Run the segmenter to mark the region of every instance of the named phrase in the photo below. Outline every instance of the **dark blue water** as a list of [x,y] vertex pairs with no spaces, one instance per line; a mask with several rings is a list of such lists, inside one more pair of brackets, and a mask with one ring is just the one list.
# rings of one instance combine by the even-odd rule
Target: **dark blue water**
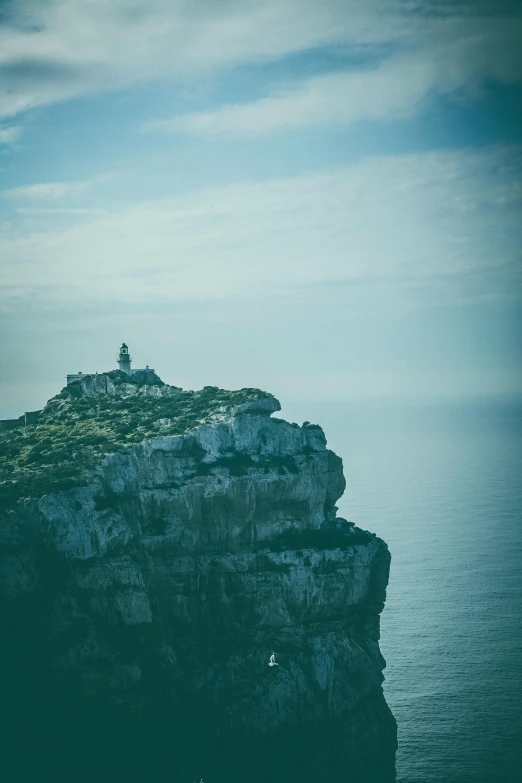
[[398,783],[506,783],[522,779],[522,406],[489,403],[452,406],[400,408],[376,406],[294,406],[283,415],[319,420],[327,433],[329,445],[343,457],[348,488],[340,503],[340,514],[386,539],[392,552],[392,569],[386,607],[382,617],[381,648],[387,661],[385,693],[399,726]]

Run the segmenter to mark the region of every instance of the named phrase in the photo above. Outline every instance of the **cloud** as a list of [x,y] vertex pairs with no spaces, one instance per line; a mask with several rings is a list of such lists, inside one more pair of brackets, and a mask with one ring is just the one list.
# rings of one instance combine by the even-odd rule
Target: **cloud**
[[390,57],[374,69],[332,73],[310,79],[291,88],[280,89],[268,96],[250,103],[226,105],[215,110],[177,116],[166,120],[150,121],[144,124],[144,130],[200,135],[255,136],[288,130],[335,125],[348,125],[361,121],[391,120],[408,116],[420,110],[428,100],[443,95],[476,92],[487,79],[510,83],[522,81],[522,22],[491,21],[487,22],[445,25],[435,36],[425,36],[422,47]]
[[80,182],[52,182],[12,188],[2,191],[1,195],[5,198],[21,200],[54,200],[63,198],[83,191],[88,187],[88,183]]
[[51,215],[55,216],[60,214],[65,215],[71,215],[75,216],[82,215],[94,215],[105,214],[106,210],[102,208],[71,208],[53,207],[49,208],[29,207],[19,207],[17,213],[23,215]]
[[509,147],[484,150],[368,158],[352,166],[297,177],[208,189],[173,198],[146,202],[100,215],[78,215],[74,224],[63,228],[50,217],[43,231],[31,225],[1,230],[2,280],[5,307],[23,298],[51,304],[65,301],[83,306],[91,302],[161,307],[178,302],[218,300],[281,300],[299,298],[315,307],[318,300],[334,297],[350,306],[379,312],[383,307],[520,297],[520,226],[522,149]]
[[[243,64],[280,60],[294,53],[332,44],[365,46],[369,44],[406,49],[414,45],[421,51],[432,34],[445,35],[449,24],[483,31],[499,22],[484,2],[404,2],[400,0],[224,0],[115,0],[109,3],[104,0],[48,0],[44,3],[33,0],[12,0],[4,12],[6,18],[0,30],[0,72],[5,88],[0,95],[0,115],[10,116],[31,108],[84,95],[157,82],[179,84]],[[496,2],[496,15],[512,13],[502,29],[509,33],[514,19],[512,3]],[[511,66],[501,48],[498,53],[508,72]]]
[[345,40],[374,41],[400,34],[400,23],[395,15],[399,0],[338,0],[263,0],[244,0],[240,3],[230,0],[198,0],[188,3],[183,0],[116,0],[110,3],[90,0],[51,0],[45,3],[16,0],[10,5],[11,13],[0,32],[0,74],[6,87],[0,99],[0,115],[9,116],[32,107],[94,92],[102,92],[154,81],[174,80],[180,82],[206,75],[217,69],[242,63],[276,59],[307,48]]
[[67,199],[81,195],[91,188],[112,178],[113,174],[106,174],[99,177],[87,180],[79,181],[49,182],[16,187],[0,191],[0,195],[4,198],[13,200],[26,201],[57,201],[63,199]]
[[15,143],[20,137],[23,129],[19,126],[9,126],[5,127],[0,127],[0,145],[10,145]]

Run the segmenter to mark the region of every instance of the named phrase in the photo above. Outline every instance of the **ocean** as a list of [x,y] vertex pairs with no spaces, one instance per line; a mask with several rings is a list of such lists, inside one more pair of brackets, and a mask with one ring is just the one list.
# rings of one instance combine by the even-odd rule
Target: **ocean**
[[370,403],[362,405],[292,406],[281,415],[318,421],[324,427],[330,447],[343,458],[347,489],[339,504],[339,514],[385,539],[393,556],[386,606],[381,623],[381,649],[387,662],[384,687],[386,698],[398,722],[399,746],[397,757],[398,783],[508,783],[522,778],[522,406],[515,403],[487,402],[406,407]]

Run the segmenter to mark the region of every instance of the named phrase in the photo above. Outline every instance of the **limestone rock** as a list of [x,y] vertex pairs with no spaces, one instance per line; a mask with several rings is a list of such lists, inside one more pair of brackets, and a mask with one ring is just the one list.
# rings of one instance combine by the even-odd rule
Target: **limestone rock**
[[[5,511],[0,524],[2,609],[2,634],[13,710],[59,704],[62,717],[73,715],[87,735],[107,720],[143,748],[125,774],[96,779],[139,780],[153,753],[160,770],[151,780],[193,781],[198,776],[215,781],[393,781],[396,728],[382,691],[384,661],[379,650],[379,615],[384,605],[390,557],[385,543],[336,517],[336,502],[346,487],[340,458],[328,450],[321,427],[293,425],[269,415],[281,408],[275,397],[268,396],[214,412],[209,421],[182,435],[158,435],[107,456],[83,485],[18,502]],[[114,395],[121,385],[106,377],[91,376],[79,382],[82,396]],[[157,384],[155,394],[182,393]],[[280,666],[266,666],[273,650]],[[197,748],[207,759],[196,763]]]

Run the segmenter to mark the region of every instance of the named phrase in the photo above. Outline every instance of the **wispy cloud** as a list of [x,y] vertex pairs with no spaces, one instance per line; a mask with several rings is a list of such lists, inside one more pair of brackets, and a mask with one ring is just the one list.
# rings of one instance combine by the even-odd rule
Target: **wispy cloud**
[[10,292],[32,293],[47,301],[124,301],[128,303],[165,302],[236,298],[261,298],[275,294],[293,296],[321,296],[321,288],[328,285],[354,307],[377,308],[388,303],[460,301],[464,299],[507,298],[519,295],[520,227],[522,151],[516,147],[485,150],[369,158],[353,166],[311,175],[210,189],[95,216],[78,216],[78,222],[64,229],[47,225],[44,232],[13,233],[7,226],[2,232],[3,286],[8,301]]
[[287,87],[254,102],[222,106],[216,110],[186,114],[143,124],[145,130],[203,135],[255,136],[280,131],[335,125],[349,125],[359,121],[391,120],[408,116],[419,111],[428,101],[442,95],[476,93],[486,79],[511,83],[522,81],[522,21],[488,21],[445,24],[435,35],[424,35],[413,50],[390,57],[377,68],[328,74],[310,79],[291,88]]
[[105,214],[106,210],[102,208],[87,208],[45,207],[19,207],[16,212],[21,215],[40,215],[47,216],[68,215],[73,216],[96,215]]
[[59,199],[83,192],[91,185],[87,182],[50,182],[13,188],[2,191],[1,194],[4,198],[20,200],[55,200]]
[[10,145],[15,143],[20,137],[22,133],[23,129],[21,126],[8,126],[6,127],[0,127],[0,145]]
[[11,115],[32,107],[81,95],[166,79],[182,81],[207,74],[217,68],[234,66],[239,63],[275,59],[306,48],[345,40],[374,41],[400,34],[401,22],[397,16],[400,0],[268,0],[261,3],[254,0],[216,2],[209,0],[188,3],[183,0],[150,0],[146,3],[124,0],[114,3],[58,0],[41,3],[15,0],[8,7],[8,21],[0,32],[0,72],[6,85],[0,104],[0,114]]
[[[433,0],[423,3],[383,0],[247,0],[241,2],[206,0],[188,3],[184,0],[164,0],[104,2],[53,0],[44,3],[11,0],[4,13],[6,21],[0,29],[0,73],[6,89],[0,95],[0,115],[11,116],[30,108],[79,96],[153,82],[181,83],[242,64],[279,60],[297,52],[331,44],[351,45],[382,44],[409,50],[414,43],[423,50],[431,37],[439,35],[483,36],[500,24],[507,35],[520,20],[515,4],[504,0],[497,0],[491,14],[491,5],[481,0],[448,2]],[[498,48],[499,65],[495,67],[497,75],[502,69],[507,79],[517,55]],[[488,77],[491,61],[486,57],[484,76]],[[478,51],[475,71],[481,67],[482,53]]]
[[19,201],[50,202],[73,198],[83,194],[91,188],[104,182],[112,178],[113,174],[106,174],[89,180],[38,183],[29,185],[6,189],[0,192],[0,196],[7,199]]

